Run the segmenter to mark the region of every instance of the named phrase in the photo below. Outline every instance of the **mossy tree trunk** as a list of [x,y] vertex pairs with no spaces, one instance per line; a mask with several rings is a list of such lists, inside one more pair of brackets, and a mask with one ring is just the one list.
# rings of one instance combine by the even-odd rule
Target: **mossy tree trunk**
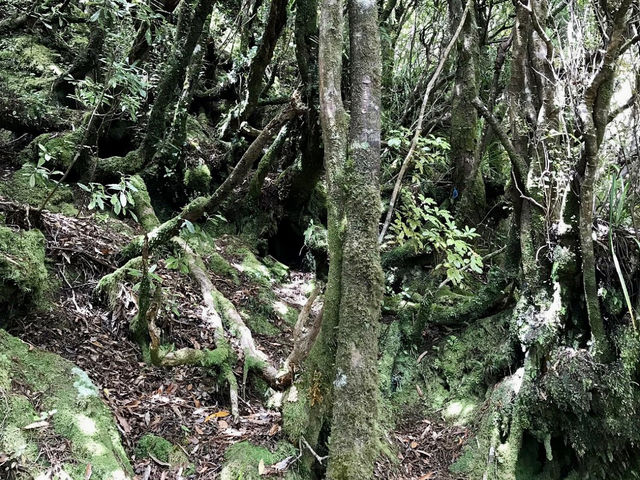
[[351,110],[348,155],[339,183],[343,191],[345,222],[342,250],[341,291],[335,365],[333,412],[329,450],[328,479],[367,479],[372,477],[374,462],[379,448],[377,428],[378,416],[378,350],[379,320],[382,302],[383,280],[377,238],[381,211],[379,177],[380,164],[381,92],[382,66],[377,4],[368,0],[351,0],[349,4],[350,38],[350,76]]
[[243,113],[242,117],[246,119],[252,114],[256,107],[264,86],[263,78],[267,67],[271,61],[276,44],[281,35],[287,20],[287,10],[288,2],[285,0],[271,0],[270,8],[266,26],[256,53],[251,64],[249,75],[247,82],[247,104]]
[[[457,54],[454,89],[452,102],[450,140],[450,156],[454,170],[453,183],[460,196],[459,214],[465,219],[477,223],[482,218],[485,200],[484,184],[477,163],[479,159],[476,155],[478,139],[478,115],[471,102],[478,94],[479,84],[477,77],[477,67],[479,59],[479,39],[476,18],[476,9],[472,6],[466,16],[457,44]],[[465,3],[461,0],[449,0],[449,6],[452,30],[455,30],[461,19],[465,8]]]
[[599,151],[609,119],[610,106],[616,74],[616,66],[625,38],[628,13],[631,4],[631,0],[623,0],[617,10],[611,13],[609,29],[609,40],[605,53],[603,62],[584,94],[584,99],[579,108],[579,116],[582,123],[584,143],[580,189],[580,197],[579,222],[584,292],[588,318],[596,348],[597,358],[604,361],[610,360],[612,353],[606,334],[600,309],[596,274],[593,235],[593,211],[595,207],[595,187],[596,173],[599,167]]
[[318,7],[318,0],[297,0],[296,5],[295,30],[297,64],[303,84],[303,100],[306,104],[307,108],[301,128],[300,144],[301,156],[300,168],[295,169],[292,176],[290,189],[287,201],[287,209],[295,216],[306,206],[315,186],[320,179],[323,168],[323,155],[322,136],[319,123],[318,102],[318,49],[317,45],[318,25],[317,11]]
[[184,85],[187,72],[195,49],[201,37],[205,24],[213,8],[214,0],[192,0],[183,2],[179,15],[175,46],[159,84],[153,106],[148,120],[146,133],[140,147],[140,153],[143,165],[147,165],[152,162],[159,143],[162,139],[170,119],[167,114],[172,104],[176,102]]

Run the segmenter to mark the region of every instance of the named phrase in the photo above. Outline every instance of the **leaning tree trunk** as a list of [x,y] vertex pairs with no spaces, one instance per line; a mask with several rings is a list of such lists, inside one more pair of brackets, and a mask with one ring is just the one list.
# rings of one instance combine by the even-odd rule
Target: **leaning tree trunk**
[[381,91],[381,59],[377,4],[368,0],[353,0],[349,3],[351,71],[350,75],[351,111],[348,158],[339,181],[344,193],[344,212],[346,220],[342,253],[341,291],[335,367],[333,410],[327,479],[371,479],[378,446],[377,426],[378,394],[378,331],[383,289],[383,280],[377,239],[379,219],[381,211],[379,181],[380,159]]
[[263,78],[267,67],[271,61],[277,41],[281,35],[287,20],[287,10],[288,2],[285,0],[272,0],[266,26],[260,44],[251,64],[249,75],[247,82],[247,104],[241,118],[245,119],[251,116],[257,105],[264,86]]

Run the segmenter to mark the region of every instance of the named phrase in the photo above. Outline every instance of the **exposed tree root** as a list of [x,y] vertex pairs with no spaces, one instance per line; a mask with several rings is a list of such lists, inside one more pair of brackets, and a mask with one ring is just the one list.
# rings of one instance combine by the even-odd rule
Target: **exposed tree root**
[[298,317],[293,333],[294,344],[292,350],[277,375],[280,386],[288,386],[293,380],[296,367],[300,365],[309,354],[322,325],[323,309],[315,316],[312,325],[307,325],[314,304],[320,292],[320,287],[318,284],[311,293],[307,302],[302,309]]

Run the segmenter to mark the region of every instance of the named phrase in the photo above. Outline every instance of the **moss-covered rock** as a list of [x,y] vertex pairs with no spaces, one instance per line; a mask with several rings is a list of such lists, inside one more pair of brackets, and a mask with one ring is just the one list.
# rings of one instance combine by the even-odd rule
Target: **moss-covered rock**
[[138,440],[135,451],[136,456],[140,458],[154,458],[163,462],[168,463],[172,466],[186,465],[190,462],[184,452],[177,446],[162,437],[152,434],[146,434]]
[[0,426],[0,450],[19,463],[24,473],[23,478],[35,478],[44,474],[50,466],[40,452],[49,443],[54,442],[58,445],[68,445],[62,469],[73,479],[85,478],[87,465],[91,465],[93,477],[108,480],[126,480],[132,478],[133,472],[119,438],[119,434],[110,412],[100,398],[97,387],[92,383],[87,374],[59,356],[32,348],[18,339],[0,329],[0,394],[6,401],[6,417]]
[[[50,193],[55,188],[56,182],[45,178],[39,178],[38,183],[34,188],[29,185],[30,177],[34,171],[32,166],[26,165],[24,167],[16,171],[12,175],[6,182],[0,183],[0,195],[16,202],[29,205],[33,207],[39,208]],[[71,216],[77,214],[77,210],[73,204],[74,199],[73,192],[69,186],[65,185],[61,185],[56,192],[47,203],[46,209],[56,213],[61,213]]]
[[49,281],[47,269],[45,263],[45,238],[39,230],[16,232],[5,226],[0,226],[0,304],[37,303],[49,287]]
[[184,176],[184,183],[188,192],[194,194],[204,194],[209,193],[211,181],[211,173],[207,165],[199,165],[186,170]]
[[[225,452],[225,465],[220,476],[221,480],[258,480],[262,477],[259,471],[259,467],[261,464],[266,468],[296,454],[296,450],[291,444],[285,443],[279,443],[273,452],[264,447],[254,445],[246,441],[231,445]],[[285,479],[294,480],[298,476],[292,471],[288,471],[284,476]]]

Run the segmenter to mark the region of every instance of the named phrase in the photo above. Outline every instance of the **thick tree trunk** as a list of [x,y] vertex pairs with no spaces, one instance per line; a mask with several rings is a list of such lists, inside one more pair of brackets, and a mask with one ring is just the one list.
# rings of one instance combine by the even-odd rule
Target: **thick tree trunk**
[[342,249],[340,305],[335,368],[333,410],[327,479],[370,479],[379,445],[377,430],[378,392],[378,332],[383,289],[383,280],[377,238],[380,209],[379,171],[380,166],[381,84],[381,60],[377,5],[369,0],[351,0],[349,4],[350,34],[350,65],[351,111],[348,158],[339,181],[344,193],[344,212],[346,220]]

